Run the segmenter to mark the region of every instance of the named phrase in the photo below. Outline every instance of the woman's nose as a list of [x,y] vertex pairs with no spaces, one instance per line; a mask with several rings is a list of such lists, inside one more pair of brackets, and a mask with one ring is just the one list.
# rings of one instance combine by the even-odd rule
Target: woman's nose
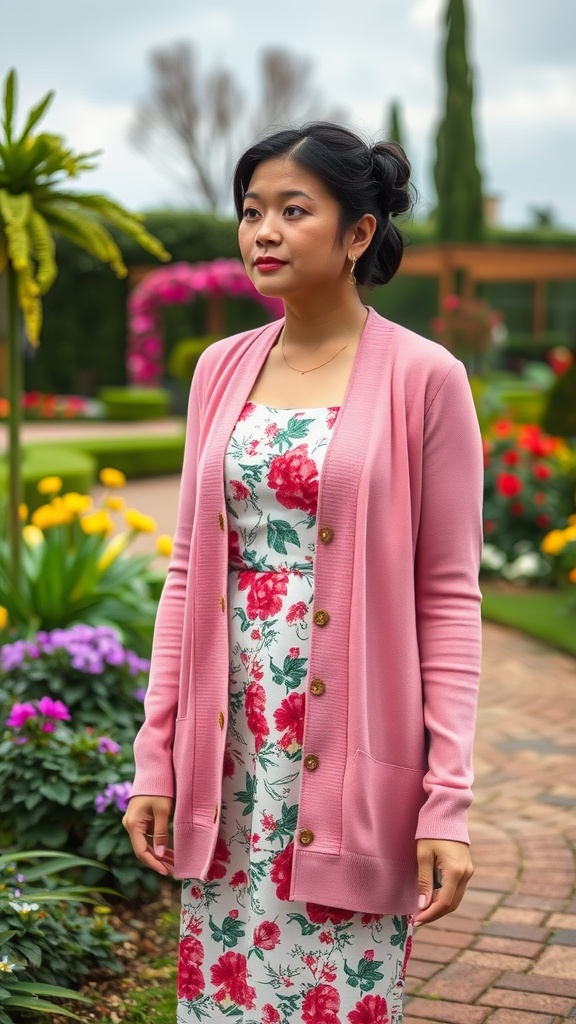
[[256,235],[256,241],[261,244],[276,243],[280,242],[280,233],[277,218],[271,213],[261,218]]

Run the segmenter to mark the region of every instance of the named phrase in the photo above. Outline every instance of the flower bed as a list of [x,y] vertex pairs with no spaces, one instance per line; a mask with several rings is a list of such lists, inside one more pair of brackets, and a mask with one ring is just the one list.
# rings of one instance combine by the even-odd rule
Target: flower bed
[[[103,415],[103,408],[101,402],[78,395],[64,395],[50,394],[34,391],[23,394],[21,405],[25,419],[33,421],[56,420],[64,421],[71,420],[101,419]],[[10,403],[5,397],[0,397],[0,420],[8,417],[10,409]]]

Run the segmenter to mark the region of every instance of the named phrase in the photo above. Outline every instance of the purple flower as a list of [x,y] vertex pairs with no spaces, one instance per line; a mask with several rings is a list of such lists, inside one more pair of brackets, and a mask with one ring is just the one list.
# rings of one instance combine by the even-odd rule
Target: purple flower
[[147,691],[145,687],[140,687],[133,691],[133,695],[135,699],[143,703],[145,699]]
[[37,711],[33,704],[29,703],[17,704],[13,705],[11,709],[10,715],[6,721],[6,725],[11,728],[22,728],[28,719],[37,715]]
[[46,717],[61,721],[69,721],[71,717],[68,707],[62,701],[54,700],[48,696],[43,696],[38,702],[38,709],[40,713]]
[[117,755],[121,749],[120,745],[112,739],[106,736],[102,736],[99,740],[98,745],[98,749],[99,753],[106,753],[112,755]]
[[3,645],[0,655],[2,670],[6,672],[10,671],[20,665],[26,655],[26,642],[21,640],[10,644]]
[[111,803],[115,804],[118,810],[122,813],[126,811],[131,794],[132,788],[132,784],[127,781],[120,783],[112,783],[107,786],[103,794],[98,794],[95,799],[95,805],[97,813],[101,814]]

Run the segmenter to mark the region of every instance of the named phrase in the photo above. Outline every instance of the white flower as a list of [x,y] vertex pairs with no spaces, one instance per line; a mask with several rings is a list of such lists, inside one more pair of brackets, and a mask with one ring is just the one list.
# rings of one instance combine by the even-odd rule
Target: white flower
[[10,901],[9,906],[17,913],[23,916],[25,916],[30,913],[39,910],[39,904],[35,903],[30,904],[26,902],[19,903],[15,901]]
[[512,580],[523,578],[531,579],[543,575],[548,567],[543,558],[536,552],[532,551],[520,555],[514,561],[503,567],[501,571],[503,576],[507,579]]
[[490,570],[499,571],[506,562],[506,555],[493,544],[486,543],[483,548],[482,557],[482,568]]
[[14,963],[10,963],[7,954],[0,959],[0,973],[12,973],[17,965]]

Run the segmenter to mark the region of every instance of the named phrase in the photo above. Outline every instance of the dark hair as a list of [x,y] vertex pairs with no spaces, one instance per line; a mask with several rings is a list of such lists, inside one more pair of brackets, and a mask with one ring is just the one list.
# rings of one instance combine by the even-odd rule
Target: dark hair
[[284,155],[318,177],[340,206],[340,242],[346,229],[367,213],[375,215],[377,226],[372,241],[355,266],[355,276],[360,284],[370,286],[388,283],[399,268],[404,247],[404,238],[389,218],[408,212],[413,204],[412,187],[409,182],[411,167],[402,146],[393,142],[379,142],[371,147],[350,130],[331,122],[312,122],[301,127],[283,129],[257,142],[246,151],[237,163],[233,181],[234,202],[238,218],[242,219],[244,197],[255,170],[262,161]]

